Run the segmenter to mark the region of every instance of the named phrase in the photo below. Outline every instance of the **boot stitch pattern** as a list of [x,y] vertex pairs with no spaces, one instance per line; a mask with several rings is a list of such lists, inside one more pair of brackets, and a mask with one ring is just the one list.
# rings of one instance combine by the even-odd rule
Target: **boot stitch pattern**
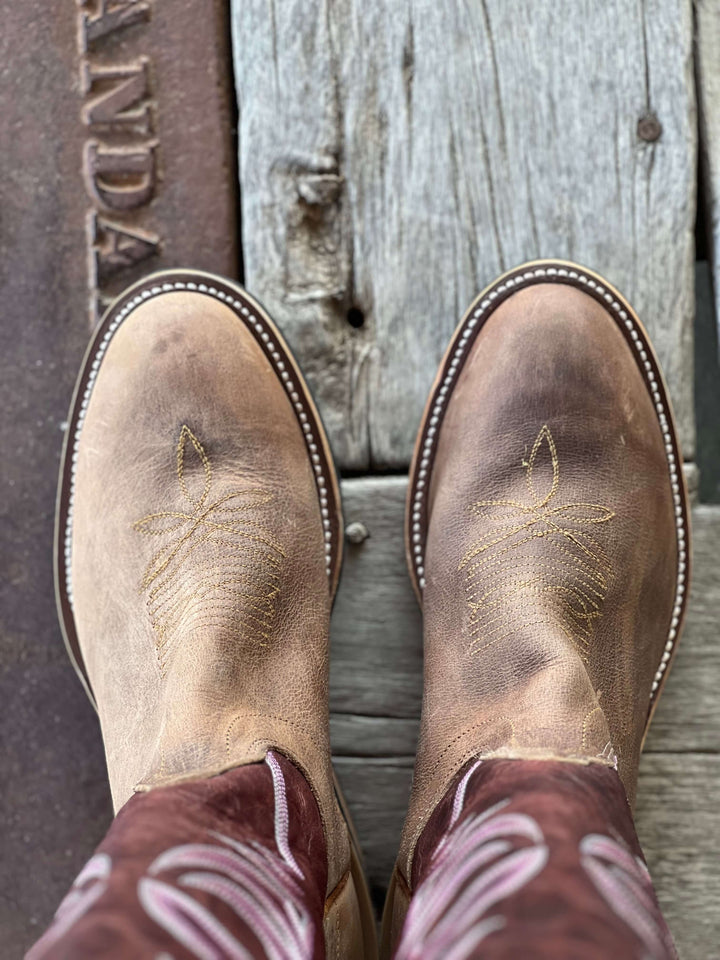
[[[272,494],[257,485],[245,483],[211,502],[209,498],[213,484],[212,465],[203,445],[186,423],[181,429],[176,450],[176,468],[179,490],[188,507],[149,514],[133,523],[133,529],[143,536],[170,537],[170,541],[150,558],[142,579],[140,593],[148,590],[147,608],[156,639],[156,652],[161,677],[165,677],[172,652],[188,630],[211,626],[225,626],[229,635],[236,635],[238,625],[243,630],[243,638],[265,647],[270,640],[277,599],[281,591],[280,576],[287,555],[282,546],[262,524],[247,513],[272,502]],[[202,468],[202,491],[193,493],[188,478],[188,457],[194,453]],[[194,554],[197,568],[188,575],[188,561]],[[220,550],[204,556],[203,546]]]
[[[471,612],[469,654],[474,655],[513,635],[518,629],[518,622],[505,613],[508,598],[520,595],[528,599],[522,607],[529,614],[542,614],[540,619],[528,618],[520,625],[526,628],[545,625],[549,618],[564,633],[586,663],[596,620],[602,616],[602,604],[613,577],[611,564],[599,540],[584,531],[576,529],[576,525],[609,523],[616,514],[604,505],[582,502],[552,503],[560,488],[560,461],[550,427],[545,423],[537,435],[529,459],[523,462],[530,501],[480,499],[470,505],[471,512],[493,524],[494,532],[482,535],[465,554],[457,569],[465,571],[467,602]],[[538,538],[548,538],[569,559],[522,555],[522,547]],[[548,491],[538,489],[536,472],[542,451],[548,451],[552,473],[552,480]],[[496,566],[497,580],[478,597],[478,584],[487,565]],[[523,566],[532,566],[534,575],[522,572]],[[492,550],[498,544],[506,544],[501,550]]]

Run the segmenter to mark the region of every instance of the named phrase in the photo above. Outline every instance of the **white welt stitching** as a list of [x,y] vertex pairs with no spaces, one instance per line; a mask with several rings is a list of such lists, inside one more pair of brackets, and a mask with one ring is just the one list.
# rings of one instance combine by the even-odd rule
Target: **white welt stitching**
[[676,464],[667,414],[650,361],[641,338],[632,319],[618,301],[596,281],[572,269],[549,267],[545,268],[537,267],[508,279],[490,291],[466,322],[460,335],[446,374],[438,390],[429,416],[427,429],[417,471],[412,500],[411,529],[413,548],[413,564],[419,588],[424,589],[425,579],[421,525],[421,511],[427,483],[429,466],[436,440],[443,408],[474,329],[498,297],[509,289],[519,288],[541,277],[563,277],[594,290],[611,308],[624,324],[639,355],[652,397],[664,439],[675,512],[678,544],[678,565],[675,602],[668,637],[659,667],[654,678],[651,691],[651,702],[654,697],[672,654],[681,614],[686,585],[687,553],[687,540],[681,500],[679,472],[681,465]]
[[239,300],[228,294],[204,283],[174,281],[160,284],[143,290],[125,305],[113,319],[101,341],[90,368],[87,384],[83,395],[72,442],[71,455],[70,488],[64,542],[65,574],[66,591],[69,604],[73,608],[73,594],[71,578],[72,528],[75,494],[75,472],[79,454],[80,436],[92,390],[102,359],[113,336],[119,326],[140,304],[161,294],[181,290],[197,292],[211,296],[234,308],[258,334],[268,351],[279,376],[286,389],[300,423],[313,466],[320,504],[325,543],[326,571],[328,578],[332,576],[333,542],[328,501],[328,483],[323,471],[318,450],[318,440],[314,437],[302,399],[302,390],[292,379],[263,322]]

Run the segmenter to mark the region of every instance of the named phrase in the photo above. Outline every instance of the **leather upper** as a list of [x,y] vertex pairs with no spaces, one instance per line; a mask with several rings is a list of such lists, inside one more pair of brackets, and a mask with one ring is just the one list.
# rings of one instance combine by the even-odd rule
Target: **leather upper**
[[591,297],[567,284],[536,284],[513,294],[493,312],[479,334],[458,377],[441,424],[429,489],[424,591],[425,679],[422,726],[411,802],[398,865],[409,878],[414,845],[427,819],[461,765],[471,756],[550,757],[616,765],[630,798],[634,798],[640,749],[648,715],[651,686],[666,642],[673,604],[677,563],[674,511],[663,438],[649,392],[624,335],[607,311]]
[[82,654],[98,706],[115,809],[136,790],[212,774],[262,758],[271,746],[299,764],[317,796],[328,836],[330,891],[350,864],[347,832],[334,798],[330,762],[327,695],[330,598],[326,573],[322,522],[312,467],[298,419],[275,370],[246,326],[229,307],[201,293],[173,292],[151,299],[134,310],[115,333],[98,373],[81,434],[76,471],[72,558],[75,621]]

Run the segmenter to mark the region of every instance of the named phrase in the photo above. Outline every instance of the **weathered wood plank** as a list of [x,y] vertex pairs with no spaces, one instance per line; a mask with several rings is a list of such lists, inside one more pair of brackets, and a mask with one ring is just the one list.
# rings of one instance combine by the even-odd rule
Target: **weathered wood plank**
[[717,801],[720,782],[720,758],[716,755],[697,755],[647,754],[641,762],[636,821],[639,835],[653,878],[660,902],[677,943],[682,960],[716,960],[720,955],[720,912],[717,905],[720,901],[720,806]]
[[[637,828],[661,904],[676,941],[682,960],[715,960],[720,954],[720,914],[716,908],[720,898],[720,807],[717,801],[720,778],[720,758],[716,755],[686,754],[647,754],[641,761],[637,814]],[[360,759],[341,757],[335,764],[359,834],[375,903],[380,904],[393,867],[410,787],[412,770],[410,758],[395,759]]]
[[346,221],[347,206],[339,159],[343,149],[339,118],[340,102],[328,3],[302,0],[243,0],[232,5],[232,32],[239,115],[239,171],[241,188],[242,238],[246,285],[266,304],[296,350],[334,443],[341,465],[366,466],[365,445],[357,439],[367,431],[364,409],[368,399],[364,376],[367,330],[355,337],[345,321],[345,309],[352,295],[350,234]]
[[330,724],[333,755],[337,757],[397,758],[403,756],[414,757],[419,729],[419,717],[393,717],[350,714],[341,714],[333,712],[330,716]]
[[720,352],[718,348],[718,327],[715,307],[711,264],[706,260],[696,262],[696,314],[694,331],[695,379],[695,407],[697,440],[698,498],[705,503],[720,503],[720,432],[717,427],[720,420]]
[[[691,0],[650,0],[641,4],[487,0],[483,5],[431,0],[397,3],[233,0],[235,66],[240,115],[240,158],[246,282],[278,318],[298,354],[318,399],[342,468],[405,467],[430,382],[454,325],[470,299],[501,270],[537,256],[569,256],[604,273],[633,301],[659,350],[675,403],[686,458],[693,457],[692,341],[696,144]],[[360,309],[366,320],[360,329],[347,323],[349,307]]]
[[720,3],[716,0],[695,0],[696,32],[695,54],[699,124],[699,140],[703,193],[698,199],[704,208],[708,234],[709,251],[713,278],[715,306],[715,314],[720,323],[720,52]]
[[[347,544],[345,566],[332,622],[331,709],[334,713],[410,719],[418,718],[422,695],[422,627],[420,613],[406,573],[403,543],[403,511],[406,481],[403,477],[350,479],[342,483],[346,523],[361,521],[371,536],[361,544]],[[720,573],[717,562],[717,546],[720,541],[720,507],[699,506],[694,509],[694,563],[693,584],[686,628],[673,670],[659,706],[647,744],[648,751],[717,751],[720,740],[720,703],[716,695],[720,685],[720,658],[717,654],[717,612],[720,607]],[[414,753],[415,727],[396,724],[366,726],[364,733],[348,734],[347,722],[335,720],[344,753],[351,750],[353,739],[363,742],[363,751],[374,756]],[[397,741],[404,730],[404,741]]]
[[693,511],[693,580],[685,630],[667,686],[657,710],[646,746],[646,751],[704,751],[717,752],[720,748],[720,703],[717,692],[720,687],[720,658],[718,654],[718,611],[720,607],[720,570],[718,566],[718,545],[720,541],[720,507],[698,506]]
[[331,710],[336,712],[401,717],[419,717],[421,700],[422,654],[422,624],[420,612],[407,575],[403,539],[403,515],[407,481],[405,477],[345,480],[342,485],[345,523],[363,522],[370,535],[362,544],[346,544],[343,573],[332,619]]
[[359,839],[366,873],[375,905],[379,915],[397,854],[402,827],[409,800],[414,758],[367,758],[341,757],[334,759],[334,767],[348,803]]

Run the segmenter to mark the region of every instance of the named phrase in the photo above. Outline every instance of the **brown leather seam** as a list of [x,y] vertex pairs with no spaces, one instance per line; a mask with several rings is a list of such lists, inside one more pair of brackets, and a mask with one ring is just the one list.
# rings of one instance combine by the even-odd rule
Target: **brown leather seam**
[[399,864],[396,864],[395,873],[396,885],[400,886],[403,894],[409,899],[411,896],[411,890],[409,882],[405,877]]
[[327,915],[332,909],[337,899],[341,896],[351,877],[351,867],[345,873],[340,879],[331,893],[326,899],[324,909],[324,916],[327,920]]
[[[428,772],[428,779],[432,779],[440,766],[445,756],[451,751],[455,744],[466,736],[498,719],[506,719],[510,724],[514,739],[514,728],[512,722],[509,718],[493,718],[493,720],[483,721],[466,728],[446,745],[439,755],[436,761]],[[420,834],[427,820],[437,804],[438,799],[434,799],[417,815],[416,826],[411,836],[407,858],[407,873],[411,874],[415,848]],[[443,785],[443,794],[456,772],[470,759],[479,755],[479,748],[474,748],[462,754],[455,770]]]
[[[278,715],[259,712],[240,713],[235,716],[230,723],[226,731],[225,739],[226,743],[226,755],[229,759],[231,751],[230,738],[232,729],[238,720],[242,719],[259,718],[267,720],[273,720],[290,727],[300,730],[302,736],[316,747],[319,751],[324,751],[327,744],[322,744],[295,721],[290,720]],[[249,746],[261,745],[266,742],[262,738],[252,742]]]
[[[148,780],[138,782],[133,788],[133,792],[149,792],[156,789],[193,781],[213,778],[221,775],[231,770],[257,763],[264,762],[264,755],[231,762],[207,768],[198,768],[174,775],[170,775],[155,782]],[[249,746],[256,746],[255,742]]]
[[[497,721],[505,720],[510,725],[512,733],[512,739],[515,738],[513,721],[508,717],[502,716],[498,716],[474,724],[464,729],[450,741],[446,745],[429,771],[429,776],[433,775],[441,765],[445,755],[451,751],[455,744],[469,734],[470,734]],[[472,757],[479,755],[479,748],[475,748],[463,759],[463,763]]]
[[478,754],[478,759],[486,760],[501,759],[531,762],[548,762],[546,761],[569,763],[583,766],[594,765],[600,765],[615,769],[616,764],[613,760],[600,756],[586,756],[569,754],[565,755],[559,755],[552,752],[525,750],[506,751],[502,749],[484,754]]

